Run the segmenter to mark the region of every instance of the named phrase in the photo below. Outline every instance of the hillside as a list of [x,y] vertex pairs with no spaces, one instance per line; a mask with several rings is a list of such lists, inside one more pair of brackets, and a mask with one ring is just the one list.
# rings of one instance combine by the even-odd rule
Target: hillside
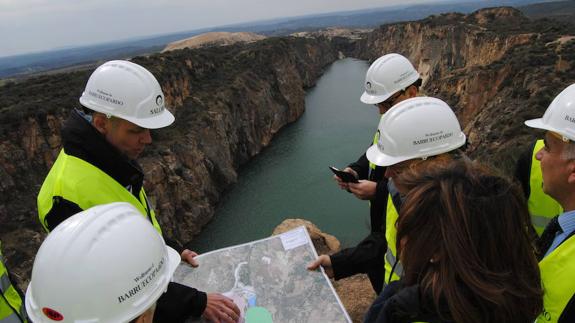
[[[569,84],[575,82],[575,31],[571,25],[548,19],[530,20],[512,7],[481,10],[470,14],[447,14],[434,16],[418,21],[384,25],[372,31],[354,31],[336,30],[300,34],[296,37],[270,38],[247,44],[179,50],[133,59],[156,74],[166,95],[166,102],[176,117],[175,125],[155,132],[153,148],[146,152],[142,164],[147,174],[146,189],[160,215],[159,219],[166,233],[186,243],[212,218],[217,203],[226,189],[237,180],[237,169],[261,151],[283,126],[297,120],[304,110],[305,90],[313,86],[326,67],[339,57],[348,56],[372,61],[384,53],[399,52],[409,57],[424,75],[424,92],[447,100],[456,111],[469,138],[468,152],[472,157],[494,164],[509,174],[517,156],[535,137],[535,133],[523,126],[523,120],[541,115],[553,97]],[[35,198],[43,179],[60,148],[60,127],[72,108],[78,105],[77,99],[89,75],[89,70],[42,76],[0,86],[0,236],[11,266],[21,281],[27,282],[34,253],[44,235],[37,221]]]
[[231,32],[209,32],[171,43],[166,46],[161,52],[166,52],[179,49],[203,47],[208,46],[223,46],[238,43],[248,43],[264,39],[267,37],[258,34],[245,32],[229,33]]
[[428,4],[406,5],[339,12],[283,18],[192,30],[162,35],[116,41],[100,44],[12,56],[0,57],[0,78],[14,77],[19,78],[48,71],[70,68],[88,64],[93,65],[97,62],[113,59],[119,59],[159,52],[169,43],[177,41],[204,33],[213,32],[250,32],[270,36],[283,36],[296,32],[311,31],[334,26],[350,28],[372,28],[384,23],[418,20],[433,14],[452,12],[470,13],[481,8],[501,6],[521,6],[533,3],[550,2],[543,0],[492,0],[470,1],[447,1],[443,0]]
[[545,18],[549,18],[565,22],[573,23],[573,16],[575,13],[575,1],[571,0],[565,1],[560,1],[548,3],[538,3],[524,6],[519,8],[525,15],[529,17],[534,19]]

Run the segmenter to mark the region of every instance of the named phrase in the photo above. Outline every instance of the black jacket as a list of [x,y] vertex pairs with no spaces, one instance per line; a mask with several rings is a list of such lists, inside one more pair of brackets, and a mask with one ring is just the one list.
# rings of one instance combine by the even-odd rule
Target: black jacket
[[383,292],[374,301],[365,317],[364,323],[402,323],[419,322],[442,323],[452,323],[447,305],[444,301],[441,305],[441,316],[433,304],[431,295],[422,295],[418,285],[403,287],[401,281],[394,281],[387,285]]
[[[107,141],[78,111],[74,110],[62,129],[62,138],[64,151],[68,154],[81,159],[97,167],[125,187],[130,187],[134,195],[138,198],[138,194],[143,184],[144,174],[137,162],[129,159]],[[158,301],[154,322],[183,322],[191,316],[200,316],[206,307],[207,299],[206,293],[175,283],[170,283],[167,292],[162,295]],[[49,230],[53,230],[56,226],[66,219],[82,210],[78,205],[65,199],[60,198],[54,200],[53,207],[45,217]],[[164,237],[167,244],[181,253],[184,248],[176,241]]]
[[387,246],[385,235],[385,222],[388,192],[387,185],[387,180],[384,176],[385,171],[385,167],[377,167],[370,172],[369,161],[364,153],[357,161],[347,166],[357,172],[359,179],[366,179],[377,182],[376,193],[375,197],[370,202],[370,213],[371,233],[365,238],[355,247],[344,249],[330,256],[335,279],[345,278],[359,273],[363,273],[367,274],[374,290],[379,294],[383,287],[384,277],[384,259]]

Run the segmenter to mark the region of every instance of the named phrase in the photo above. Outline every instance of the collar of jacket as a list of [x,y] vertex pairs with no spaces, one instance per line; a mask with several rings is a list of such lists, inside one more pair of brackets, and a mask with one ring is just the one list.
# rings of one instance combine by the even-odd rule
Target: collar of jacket
[[81,159],[99,168],[125,187],[131,186],[133,194],[137,197],[143,183],[143,171],[137,162],[128,158],[112,145],[85,119],[77,111],[73,111],[68,119],[65,123],[62,129],[62,135],[63,147],[66,153],[73,156]]
[[387,185],[388,191],[391,196],[393,204],[397,211],[398,212],[399,212],[403,203],[406,197],[401,195],[401,194],[396,187],[392,178],[387,181]]

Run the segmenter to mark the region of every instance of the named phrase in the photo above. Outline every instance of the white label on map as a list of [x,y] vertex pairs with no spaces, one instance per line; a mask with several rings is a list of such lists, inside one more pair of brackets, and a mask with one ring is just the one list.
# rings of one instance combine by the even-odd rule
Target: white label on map
[[282,243],[285,251],[290,250],[306,244],[308,243],[307,234],[306,236],[305,228],[303,226],[280,235]]

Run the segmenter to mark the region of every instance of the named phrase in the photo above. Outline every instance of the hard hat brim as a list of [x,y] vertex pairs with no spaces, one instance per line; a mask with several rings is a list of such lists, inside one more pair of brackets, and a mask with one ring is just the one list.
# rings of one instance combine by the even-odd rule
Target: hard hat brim
[[524,124],[528,126],[528,127],[542,129],[549,130],[548,127],[543,124],[542,119],[543,118],[536,118],[538,119],[533,119],[524,121]]
[[364,91],[360,98],[360,101],[366,104],[376,104],[384,101],[388,99],[393,93],[388,95],[376,96],[371,95]]
[[369,161],[375,165],[384,167],[393,165],[411,158],[400,157],[396,157],[387,155],[379,151],[378,145],[371,145],[366,152],[366,156]]
[[459,148],[465,144],[466,140],[465,134],[461,133],[457,142],[450,146],[444,147],[438,150],[432,151],[431,150],[427,156],[391,156],[381,152],[377,146],[377,144],[370,146],[366,152],[366,156],[369,161],[375,165],[384,167],[387,166],[391,166],[404,161],[413,159],[430,157],[435,156],[452,151]]
[[34,322],[41,322],[39,317],[36,316],[35,313],[39,313],[37,304],[32,304],[33,294],[32,288],[32,284],[30,283],[26,291],[25,296],[25,306],[29,319],[31,319],[33,323]]
[[165,127],[170,125],[174,122],[175,118],[171,112],[167,109],[165,109],[158,115],[153,117],[145,118],[135,118],[116,114],[112,111],[104,106],[100,105],[92,100],[84,97],[84,94],[79,100],[81,105],[91,110],[105,114],[108,114],[121,119],[126,120],[139,126],[146,129],[157,129]]
[[118,118],[124,119],[141,127],[147,129],[157,129],[165,127],[170,125],[174,122],[175,118],[171,112],[166,109],[164,109],[162,113],[154,117],[142,119],[127,117],[118,116]]
[[543,118],[539,118],[537,119],[533,119],[525,121],[524,124],[528,126],[528,127],[545,130],[547,131],[551,131],[560,135],[572,141],[575,141],[575,132],[569,131],[571,129],[558,129],[548,125],[547,124],[543,122]]
[[541,129],[551,131],[557,131],[557,130],[549,126],[544,123],[542,118],[536,118],[538,119],[533,119],[525,121],[524,122],[525,125],[532,128]]
[[175,250],[172,248],[168,246],[166,246],[168,257],[169,271],[167,272],[171,275],[169,276],[172,277],[176,269],[179,265],[181,261],[181,257],[179,253]]

